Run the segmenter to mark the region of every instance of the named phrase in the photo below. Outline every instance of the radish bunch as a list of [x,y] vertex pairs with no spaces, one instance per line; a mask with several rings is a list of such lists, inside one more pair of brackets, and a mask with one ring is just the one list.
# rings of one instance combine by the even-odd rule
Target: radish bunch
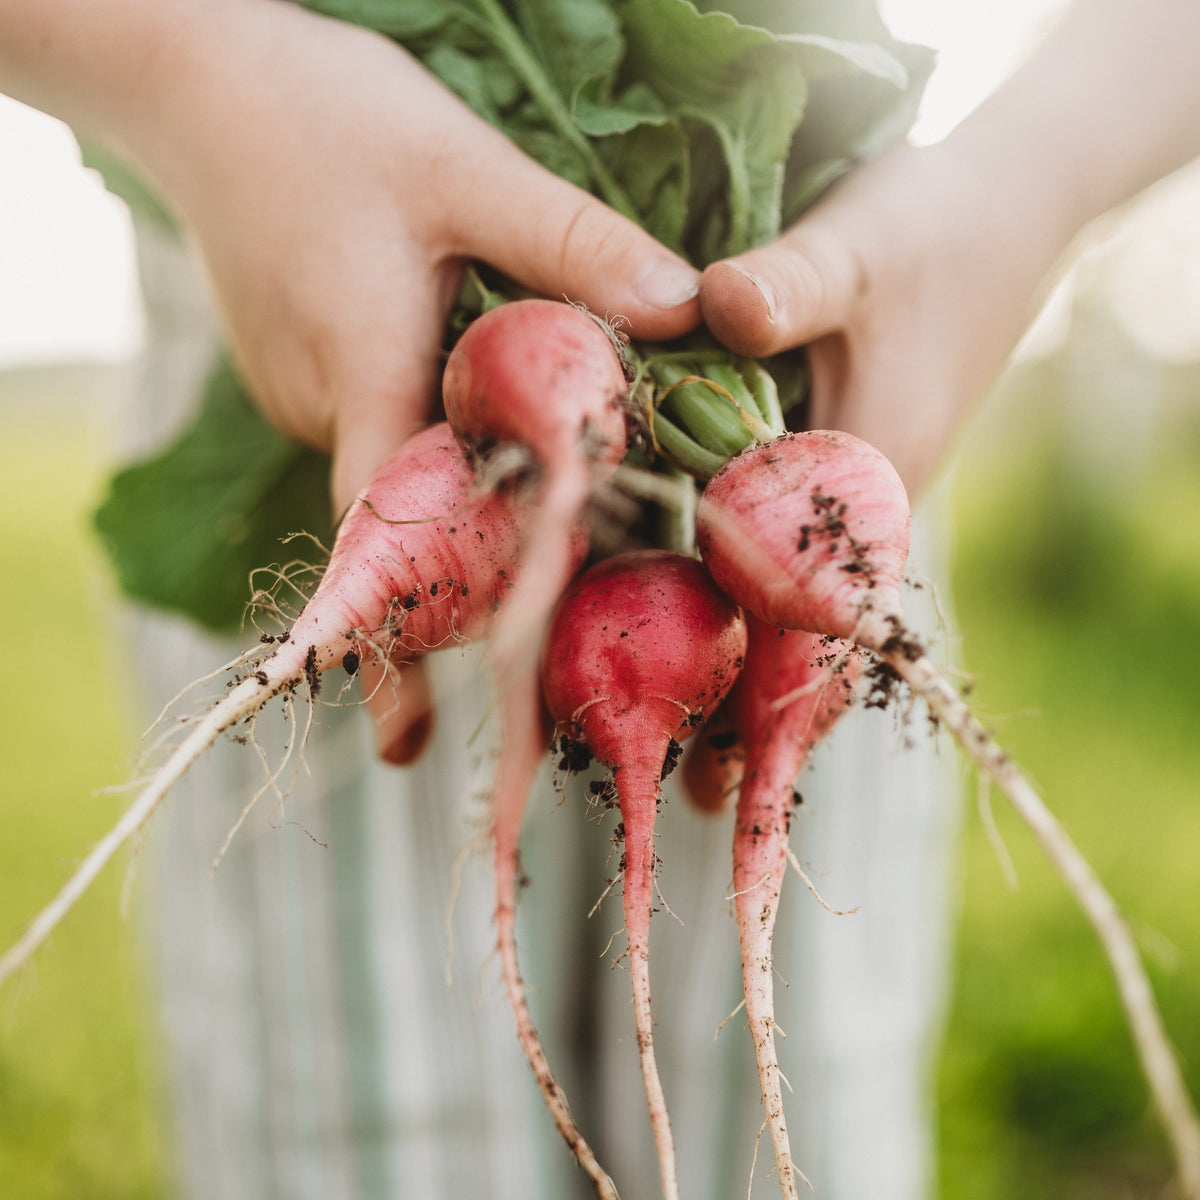
[[[443,384],[448,423],[413,436],[369,482],[343,521],[321,584],[292,626],[243,656],[237,681],[176,747],[120,820],[0,962],[0,983],[24,963],[119,848],[140,829],[184,772],[221,734],[280,696],[317,696],[325,670],[374,664],[377,675],[462,638],[494,635],[492,657],[503,737],[491,799],[497,954],[521,1044],[556,1126],[604,1200],[618,1193],[576,1124],[532,1024],[518,962],[515,929],[520,833],[529,791],[550,739],[607,769],[620,818],[621,877],[637,1044],[665,1200],[678,1200],[676,1154],[654,1049],[648,949],[657,859],[654,832],[661,780],[711,718],[684,770],[703,808],[717,812],[733,800],[732,893],[749,1027],[782,1195],[798,1197],[775,1044],[772,941],[789,850],[795,779],[815,746],[854,699],[857,676],[868,663],[873,677],[917,694],[1031,824],[1097,929],[1114,969],[1157,1106],[1174,1146],[1187,1196],[1200,1197],[1200,1129],[1128,932],[1105,891],[1015,764],[1003,753],[931,662],[903,616],[902,587],[910,531],[905,488],[885,458],[865,442],[837,430],[786,434],[775,384],[763,367],[712,355],[658,355],[635,365],[609,327],[567,303],[533,300],[507,303],[477,319],[451,351]],[[700,559],[656,548],[614,554],[577,575],[588,552],[587,501],[626,455],[633,411],[650,410],[650,443],[705,481],[695,520]]]

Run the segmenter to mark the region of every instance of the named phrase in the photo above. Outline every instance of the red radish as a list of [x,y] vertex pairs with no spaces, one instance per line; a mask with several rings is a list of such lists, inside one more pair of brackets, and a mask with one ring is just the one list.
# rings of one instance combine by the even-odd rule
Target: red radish
[[472,473],[447,425],[439,424],[411,438],[377,473],[343,519],[323,581],[286,636],[273,640],[274,652],[266,659],[251,662],[252,668],[196,725],[164,763],[113,829],[98,843],[55,898],[0,961],[0,983],[26,961],[117,850],[140,829],[177,780],[221,733],[266,706],[273,698],[306,685],[312,697],[319,691],[322,672],[339,665],[353,671],[368,655],[415,658],[448,643],[482,633],[506,595],[516,572],[519,508],[509,491],[478,492]]
[[[909,545],[910,513],[904,486],[886,458],[866,443],[840,431],[792,434],[750,449],[730,461],[710,480],[701,497],[697,524],[701,553],[718,584],[747,609],[768,624],[855,640],[876,650],[903,629],[901,589]],[[739,554],[738,538],[747,539]]]
[[532,666],[519,671],[517,677],[506,682],[501,699],[502,746],[493,790],[492,828],[496,899],[497,946],[505,985],[516,1020],[519,1039],[557,1127],[577,1161],[592,1180],[600,1200],[618,1200],[617,1190],[577,1127],[562,1089],[551,1071],[530,1014],[518,962],[515,935],[516,897],[519,872],[519,837],[526,801],[550,740],[543,719],[538,674]]
[[1200,1125],[1131,935],[1112,898],[1022,771],[1003,751],[929,659],[919,638],[906,626],[901,605],[901,586],[908,546],[910,517],[903,485],[888,460],[869,444],[841,431],[809,431],[750,448],[727,463],[708,482],[697,510],[698,547],[715,580],[731,597],[764,622],[853,641],[878,655],[884,680],[903,679],[955,737],[984,774],[1004,792],[1033,831],[1098,934],[1111,965],[1148,1083],[1173,1147],[1186,1194],[1200,1198]]
[[[619,1200],[615,1184],[599,1164],[576,1124],[565,1096],[548,1063],[530,1012],[518,961],[515,930],[519,866],[519,839],[527,800],[551,739],[543,711],[539,677],[534,664],[520,664],[507,679],[498,680],[500,691],[501,748],[492,793],[492,834],[498,955],[505,986],[516,1021],[518,1037],[552,1117],[573,1155],[593,1182],[599,1200]],[[576,563],[582,556],[582,545]]]
[[782,1195],[795,1200],[798,1195],[783,1105],[780,1070],[775,1045],[772,944],[782,885],[789,859],[788,838],[796,797],[793,786],[811,751],[850,702],[858,660],[848,656],[846,644],[802,631],[778,629],[748,616],[748,645],[745,666],[727,702],[746,753],[738,802],[733,843],[733,893],[742,961],[744,996]]
[[639,1052],[665,1198],[678,1200],[674,1150],[666,1104],[654,1057],[649,970],[649,933],[654,891],[654,825],[661,779],[679,750],[679,744],[715,709],[736,679],[746,648],[745,624],[736,607],[715,587],[699,561],[653,549],[614,556],[589,569],[566,591],[553,617],[543,656],[543,687],[550,713],[565,736],[584,743],[593,756],[612,771],[621,813],[623,899]]
[[468,455],[485,458],[503,447],[516,445],[526,457],[521,466],[534,468],[538,476],[536,514],[524,530],[522,575],[493,633],[492,654],[502,674],[523,651],[531,654],[556,600],[574,570],[570,549],[571,532],[587,501],[595,477],[607,477],[625,455],[627,439],[628,384],[615,333],[600,320],[568,302],[530,299],[505,303],[474,320],[449,354],[443,378],[443,396],[447,418]]
[[625,453],[627,382],[610,330],[584,312],[564,302],[525,300],[501,305],[473,321],[450,353],[442,381],[447,418],[464,450],[476,461],[515,443],[542,475],[537,514],[529,521],[522,542],[522,569],[510,599],[493,631],[491,658],[503,694],[501,704],[502,748],[493,792],[492,821],[498,955],[521,1044],[560,1133],[603,1197],[616,1197],[616,1190],[579,1131],[547,1061],[528,1008],[517,957],[515,921],[520,831],[527,797],[547,744],[540,734],[540,702],[535,665],[520,653],[533,630],[541,630],[563,586],[580,565],[582,552],[576,532],[577,521],[590,491],[592,466],[613,469]]

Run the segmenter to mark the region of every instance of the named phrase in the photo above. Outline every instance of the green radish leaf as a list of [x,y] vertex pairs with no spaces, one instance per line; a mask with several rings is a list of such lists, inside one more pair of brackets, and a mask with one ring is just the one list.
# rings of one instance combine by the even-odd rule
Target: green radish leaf
[[783,35],[778,39],[782,44],[796,48],[809,73],[810,78],[840,73],[850,69],[875,77],[902,90],[908,86],[908,73],[902,62],[882,47],[871,43],[855,42],[818,35]]
[[879,15],[874,0],[696,0],[698,8],[703,11],[724,10],[742,23],[768,29],[780,35],[797,34],[818,34],[841,39],[870,42],[892,47],[895,43]]
[[384,33],[397,40],[406,42],[426,38],[443,29],[461,12],[461,6],[448,0],[303,0],[304,6],[322,14]]
[[[709,127],[721,152],[727,217],[714,223],[711,202],[701,205],[693,195],[691,209],[703,215],[704,229],[688,240],[688,248],[700,265],[773,238],[780,230],[783,169],[793,137],[804,113],[808,85],[796,59],[808,48],[783,44],[766,30],[742,25],[722,12],[701,13],[687,0],[630,0],[622,8],[629,47],[625,70],[648,82],[681,120]],[[697,185],[711,194],[710,182],[693,172]]]
[[555,174],[585,190],[589,190],[593,181],[593,175],[587,158],[581,154],[576,147],[556,136],[553,131],[547,129],[538,121],[536,112],[524,111],[507,122],[506,131],[511,140],[525,152]]
[[661,124],[643,124],[599,143],[598,151],[641,214],[641,224],[661,242],[682,253],[682,238],[687,211],[690,163],[686,138],[679,122],[669,121]]
[[233,630],[239,627],[252,592],[250,578],[253,571],[296,557],[320,560],[319,551],[308,541],[294,553],[280,544],[289,534],[304,531],[328,546],[332,529],[327,458],[276,433],[255,410],[228,362],[222,360],[209,376],[196,420],[165,450],[116,473],[94,520],[124,590],[137,599],[187,615],[212,630]]
[[584,82],[575,92],[572,105],[572,115],[583,132],[593,137],[605,137],[630,131],[642,125],[664,125],[672,120],[661,101],[647,85],[639,83],[632,86],[615,99],[608,99],[603,81],[595,77]]
[[904,66],[910,83],[902,90],[874,77],[856,75],[830,76],[812,81],[806,116],[793,141],[787,164],[784,194],[784,223],[791,224],[817,197],[812,184],[823,173],[827,185],[855,163],[876,157],[902,137],[914,120],[923,91],[934,64],[933,52],[921,46],[897,44],[893,51]]
[[[432,49],[426,58],[425,65],[476,112],[494,125],[501,124],[501,112],[496,102],[495,92],[497,83],[516,82],[510,73],[507,77],[499,64],[485,65],[486,60],[467,54],[451,44],[439,44]],[[503,89],[509,94],[519,94],[519,86]]]
[[517,24],[537,59],[542,63],[561,95],[568,100],[585,80],[598,79],[608,82],[614,77],[623,55],[624,47],[620,24],[611,4],[603,0],[512,0],[511,5]]

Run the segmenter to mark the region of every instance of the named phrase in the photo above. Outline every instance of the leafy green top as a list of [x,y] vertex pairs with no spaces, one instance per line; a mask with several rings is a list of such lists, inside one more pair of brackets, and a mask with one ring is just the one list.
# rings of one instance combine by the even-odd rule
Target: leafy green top
[[94,523],[114,562],[121,585],[131,595],[161,608],[184,613],[212,629],[237,628],[251,594],[250,575],[279,561],[282,540],[300,530],[328,544],[331,534],[328,461],[323,456],[276,433],[257,413],[227,360],[221,357],[207,378],[197,418],[168,448],[115,474]]

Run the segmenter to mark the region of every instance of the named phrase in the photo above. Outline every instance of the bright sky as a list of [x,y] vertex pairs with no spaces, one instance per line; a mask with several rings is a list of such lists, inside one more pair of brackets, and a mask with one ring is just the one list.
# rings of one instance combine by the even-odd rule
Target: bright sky
[[129,357],[140,342],[140,326],[129,219],[122,203],[107,193],[94,175],[82,169],[73,136],[58,122],[0,95],[0,366],[65,359],[116,360]]
[[[72,137],[59,123],[0,96],[0,366],[67,359],[120,360],[136,352],[142,335],[128,219],[123,209],[80,164]],[[1008,0],[1003,4],[971,0],[880,0],[885,19],[899,37],[936,47],[940,55],[914,135],[919,141],[937,140],[965,115],[1011,70],[1062,6],[1063,0]],[[1178,358],[1200,354],[1200,227],[1194,219],[1200,180],[1193,172],[1193,189],[1168,193],[1139,224],[1138,254],[1121,254],[1117,269],[1122,287],[1122,318],[1152,349]]]

